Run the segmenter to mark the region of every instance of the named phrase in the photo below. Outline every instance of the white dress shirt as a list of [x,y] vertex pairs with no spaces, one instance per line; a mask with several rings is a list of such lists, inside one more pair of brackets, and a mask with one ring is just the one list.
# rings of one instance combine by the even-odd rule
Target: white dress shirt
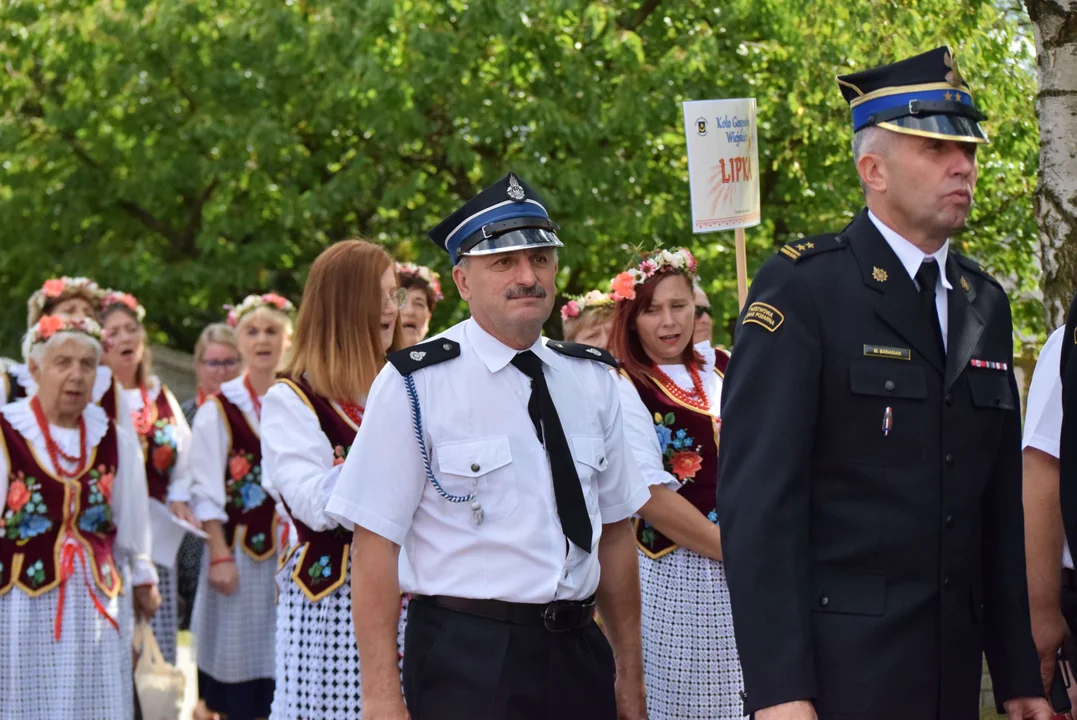
[[[261,431],[263,486],[269,481],[273,488],[287,503],[291,516],[317,532],[336,528],[340,523],[326,512],[326,505],[340,475],[342,465],[335,465],[334,447],[322,429],[317,415],[287,384],[277,383],[267,392],[262,410]],[[341,410],[341,417],[353,428],[357,427]],[[346,522],[345,527],[351,530],[351,524]]]
[[[637,462],[648,486],[663,485],[676,492],[682,487],[682,483],[674,476],[665,470],[652,412],[644,404],[633,382],[618,372],[611,369],[616,378],[622,404],[626,442]],[[710,404],[709,414],[716,418],[720,417],[722,379],[715,371],[715,350],[707,342],[696,344],[695,349],[702,355],[704,362],[700,371],[704,389]],[[694,388],[690,374],[683,364],[659,366],[661,370],[683,390],[691,392]]]
[[603,524],[629,519],[649,498],[649,491],[632,456],[626,451],[620,401],[614,379],[601,362],[565,357],[546,347],[542,337],[530,349],[542,360],[545,377],[574,458],[593,529],[593,548],[589,554],[566,540],[558,517],[548,457],[527,411],[531,380],[509,363],[517,353],[488,334],[472,318],[438,336],[460,343],[460,356],[412,373],[422,412],[424,436],[433,474],[447,493],[465,497],[475,485],[486,518],[474,525],[470,503],[453,503],[441,497],[427,477],[413,427],[412,411],[403,376],[388,364],[372,385],[364,419],[327,507],[329,514],[359,525],[402,546],[412,566],[412,577],[401,578],[401,590],[415,593],[533,603],[585,599],[595,592],[599,581],[598,547]]
[[[116,432],[118,461],[113,483],[110,503],[117,532],[114,542],[114,552],[119,563],[125,561],[131,565],[131,580],[134,585],[157,584],[158,578],[151,557],[152,545],[147,488],[140,444],[133,436]],[[40,429],[28,399],[23,399],[0,407],[0,412],[13,428],[29,442],[42,469],[56,473],[56,469],[49,456],[44,435]],[[86,432],[87,451],[91,454],[105,436],[109,425],[108,418],[100,406],[90,403],[83,413]],[[61,428],[50,424],[49,432],[63,453],[75,457],[80,456],[80,434],[77,428]],[[0,451],[0,498],[7,498],[10,470],[8,454]],[[61,457],[65,471],[71,472],[77,469]],[[76,542],[72,537],[64,542]]]
[[[166,502],[190,502],[190,488],[189,453],[191,438],[191,431],[184,414],[175,397],[168,389],[163,388],[174,419],[176,446],[176,459],[169,484]],[[141,412],[143,408],[142,394],[139,388],[122,390],[122,397],[127,409],[136,414]],[[157,402],[163,386],[155,375],[150,381],[147,393],[151,405]]]
[[[1042,348],[1033,374],[1026,402],[1026,410],[1022,448],[1035,448],[1057,459],[1060,455],[1060,438],[1063,413],[1062,406],[1062,391],[1060,367],[1062,344],[1066,328],[1060,327],[1051,334]],[[1072,569],[1074,565],[1068,542],[1064,539],[1063,566]]]
[[886,225],[869,210],[869,217],[898,258],[919,290],[915,277],[921,266],[928,258],[935,260],[939,267],[939,279],[935,290],[936,308],[938,314],[944,346],[948,350],[948,291],[954,289],[946,275],[946,262],[949,250],[949,239],[935,253],[927,254]]
[[[192,430],[190,469],[190,491],[192,512],[201,523],[211,520],[227,522],[225,476],[231,444],[230,432],[217,402],[207,400],[197,411]],[[261,430],[256,410],[244,383],[245,374],[221,384],[220,393],[240,410],[256,436]],[[267,484],[263,473],[263,485]]]

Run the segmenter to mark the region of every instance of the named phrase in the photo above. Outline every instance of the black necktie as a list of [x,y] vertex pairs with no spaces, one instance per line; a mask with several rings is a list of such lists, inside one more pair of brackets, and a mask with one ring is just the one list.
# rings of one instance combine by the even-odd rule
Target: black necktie
[[565,536],[584,551],[590,553],[592,544],[592,528],[581,485],[561,422],[542,371],[542,362],[531,350],[516,354],[511,363],[531,379],[531,394],[528,405],[528,410],[540,440],[545,436],[545,445],[550,461],[556,505]]
[[916,280],[919,286],[919,294],[921,305],[931,328],[942,357],[946,355],[940,322],[936,304],[936,289],[940,274],[937,261],[933,258],[928,258],[923,262],[916,274]]

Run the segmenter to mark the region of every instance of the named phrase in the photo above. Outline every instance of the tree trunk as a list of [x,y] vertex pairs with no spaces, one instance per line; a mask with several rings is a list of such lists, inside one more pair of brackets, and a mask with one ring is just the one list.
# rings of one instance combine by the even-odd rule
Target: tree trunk
[[1033,202],[1040,231],[1043,300],[1049,330],[1063,324],[1066,311],[1077,289],[1077,0],[1024,0],[1034,26],[1040,90],[1037,99],[1041,141],[1039,183]]

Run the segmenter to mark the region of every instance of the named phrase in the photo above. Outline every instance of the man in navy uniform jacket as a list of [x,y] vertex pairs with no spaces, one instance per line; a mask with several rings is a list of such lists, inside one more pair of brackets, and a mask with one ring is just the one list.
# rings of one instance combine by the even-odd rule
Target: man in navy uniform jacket
[[986,652],[997,700],[1012,718],[1049,718],[1030,629],[1023,541],[1019,396],[1012,369],[1012,323],[1007,295],[979,264],[955,253],[950,238],[965,225],[972,204],[978,145],[987,141],[969,90],[949,49],[944,47],[900,62],[837,78],[854,118],[853,153],[868,206],[841,233],[808,238],[785,246],[760,269],[742,314],[724,388],[718,507],[736,632],[745,678],[746,710],[758,719],[973,720],[978,717],[982,654]]

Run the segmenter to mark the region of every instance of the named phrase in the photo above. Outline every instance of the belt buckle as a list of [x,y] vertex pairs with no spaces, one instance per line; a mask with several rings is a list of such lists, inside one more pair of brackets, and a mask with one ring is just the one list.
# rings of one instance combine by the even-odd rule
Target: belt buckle
[[543,613],[544,628],[549,632],[555,633],[571,631],[573,627],[556,627],[559,615],[564,618],[563,614],[559,613],[560,610],[567,610],[573,607],[559,601],[555,601],[547,605]]

